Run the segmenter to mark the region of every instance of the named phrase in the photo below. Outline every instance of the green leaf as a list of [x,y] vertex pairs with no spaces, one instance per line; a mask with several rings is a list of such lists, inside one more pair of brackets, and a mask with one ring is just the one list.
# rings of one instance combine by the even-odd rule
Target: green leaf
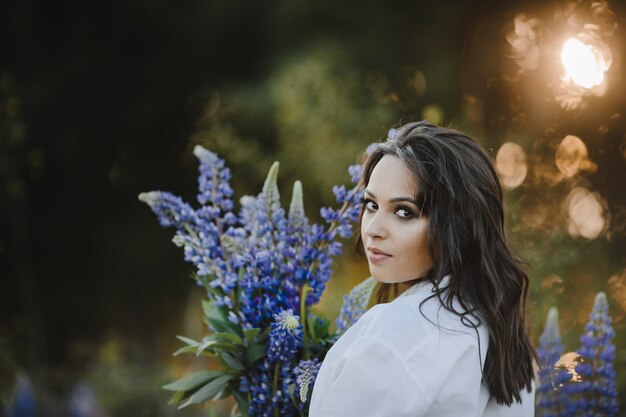
[[242,337],[243,335],[243,331],[240,325],[235,324],[228,320],[227,315],[222,307],[217,306],[215,303],[207,300],[203,300],[202,304],[205,322],[209,325],[214,328],[216,332],[220,333],[224,332],[229,333],[234,333]]
[[239,392],[237,391],[233,391],[233,395],[236,401],[241,417],[249,417],[247,410],[248,410],[248,402],[247,397],[243,395]]
[[176,337],[180,340],[186,343],[190,346],[196,347],[201,343],[194,340],[183,336],[177,335]]
[[247,340],[248,345],[250,345],[254,343],[256,338],[259,334],[260,332],[260,328],[250,328],[252,329],[248,329],[244,330],[244,335],[246,342]]
[[201,284],[207,291],[212,293],[214,291],[214,287],[213,289],[210,284],[215,278],[214,276],[209,275],[201,276],[196,273],[192,274],[192,278]]
[[176,350],[173,354],[173,356],[177,356],[183,353],[191,352],[195,350],[196,348],[192,346],[186,346]]
[[224,332],[230,330],[226,322],[226,319],[220,307],[219,307],[212,302],[206,300],[202,300],[202,304],[204,315],[205,321],[218,332]]
[[217,339],[221,339],[227,342],[229,342],[235,345],[242,346],[244,345],[242,338],[237,335],[237,334],[229,332],[224,332],[220,333],[215,333],[213,336]]
[[219,343],[219,342],[214,339],[213,336],[208,336],[204,338],[202,343],[198,346],[196,352],[196,356],[198,356],[201,354],[208,348]]
[[315,319],[316,334],[321,337],[328,335],[328,330],[330,325],[330,321],[323,317],[321,321]]
[[258,341],[263,341],[268,335],[271,330],[271,326],[263,330],[258,337]]
[[198,342],[192,339],[182,336],[177,335],[176,337],[180,340],[187,344],[187,346],[185,346],[179,349],[173,353],[173,356],[178,356],[179,354],[194,351],[200,344],[200,342]]
[[171,396],[168,402],[168,404],[172,405],[176,405],[178,404],[182,401],[185,396],[185,391],[177,391]]
[[205,371],[195,372],[181,379],[169,384],[163,386],[162,388],[167,390],[174,391],[189,391],[194,389],[198,387],[223,374],[224,373],[220,371],[211,370],[209,371]]
[[220,417],[220,414],[218,410],[215,406],[211,404],[207,404],[207,405],[205,408],[206,411],[209,417]]
[[316,333],[315,322],[315,316],[311,315],[309,315],[306,320],[308,331],[311,336],[311,340],[316,340],[318,337]]
[[232,396],[232,391],[229,385],[226,385],[222,391],[214,398],[218,400],[220,399],[224,399],[229,397]]
[[226,352],[222,352],[224,351],[218,353],[218,357],[223,360],[224,363],[227,367],[237,371],[243,371],[245,370],[245,366],[237,359],[233,356]]
[[258,360],[262,358],[266,355],[266,351],[264,346],[259,344],[253,344],[245,351],[245,357],[247,364],[251,365]]
[[190,398],[177,408],[181,409],[188,406],[192,404],[198,404],[212,399],[218,395],[224,388],[224,386],[232,377],[229,375],[223,375],[214,379],[194,393]]

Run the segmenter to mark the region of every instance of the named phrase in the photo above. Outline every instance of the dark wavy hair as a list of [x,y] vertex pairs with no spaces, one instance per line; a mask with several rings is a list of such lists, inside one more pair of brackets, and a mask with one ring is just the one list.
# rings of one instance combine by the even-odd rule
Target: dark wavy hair
[[[431,297],[438,297],[445,308],[462,319],[466,326],[475,328],[482,322],[488,327],[489,343],[483,371],[483,381],[499,404],[511,405],[514,400],[521,402],[520,392],[524,388],[531,392],[531,382],[534,377],[533,362],[537,360],[537,354],[530,341],[526,321],[526,304],[529,280],[525,269],[526,263],[510,248],[505,235],[503,197],[502,189],[491,159],[475,141],[465,134],[425,122],[413,122],[391,131],[390,138],[385,142],[379,143],[362,159],[363,171],[360,185],[367,186],[374,168],[384,155],[392,155],[400,159],[415,176],[420,189],[415,198],[423,207],[422,212],[429,220],[428,245],[434,265],[425,277],[416,277],[412,282],[426,280],[438,285],[443,277],[451,275],[447,285],[438,288]],[[399,293],[398,284],[379,283],[376,301],[385,302]],[[358,253],[365,253],[360,233],[356,244]],[[465,311],[456,311],[453,306],[454,297]],[[466,320],[468,315],[475,320]]]

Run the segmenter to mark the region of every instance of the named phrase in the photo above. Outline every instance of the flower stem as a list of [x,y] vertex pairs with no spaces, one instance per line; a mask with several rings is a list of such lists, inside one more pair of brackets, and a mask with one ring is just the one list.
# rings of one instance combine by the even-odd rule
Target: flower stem
[[[277,389],[278,382],[279,368],[279,362],[276,362],[274,371],[273,384],[273,392],[272,399],[270,400],[274,401],[274,399]],[[275,417],[280,417],[279,412],[278,404],[277,403],[275,410],[274,408],[274,413]]]
[[[307,295],[310,289],[310,287],[306,283],[301,287],[300,304],[300,319],[303,327],[303,331],[304,339],[307,339],[307,334],[309,339],[311,339],[313,335],[308,334],[307,318],[306,301]],[[309,359],[309,350],[306,343],[304,345],[303,359],[305,360]]]

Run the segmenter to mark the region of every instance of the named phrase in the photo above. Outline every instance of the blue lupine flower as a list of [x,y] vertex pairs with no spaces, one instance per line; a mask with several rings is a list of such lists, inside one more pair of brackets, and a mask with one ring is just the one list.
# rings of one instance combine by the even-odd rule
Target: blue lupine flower
[[220,209],[225,213],[232,211],[233,207],[232,197],[234,193],[229,183],[231,177],[230,170],[225,166],[224,161],[215,154],[199,145],[194,148],[194,155],[200,160],[199,173],[199,193],[197,197],[200,204],[204,205],[208,203]]
[[581,362],[575,369],[583,382],[578,383],[578,395],[577,408],[583,411],[585,415],[615,416],[618,410],[616,376],[613,364],[615,357],[615,346],[611,341],[615,334],[611,324],[608,302],[605,293],[599,292],[596,296],[593,308],[588,322],[585,327],[585,333],[580,337],[581,345],[577,352],[580,356]]
[[92,388],[87,383],[78,383],[72,390],[69,400],[68,407],[68,413],[70,417],[91,417],[106,416],[105,412],[98,402]]
[[546,417],[565,417],[569,403],[567,398],[561,388],[566,383],[571,379],[571,375],[564,369],[555,367],[563,352],[564,348],[561,342],[558,325],[558,311],[555,307],[551,307],[548,313],[544,330],[540,338],[540,342],[537,352],[541,361],[539,369],[539,373],[540,385],[537,389],[539,399],[537,411],[539,416]]
[[7,417],[34,417],[37,415],[36,410],[36,400],[34,391],[30,380],[27,376],[20,374],[16,380],[13,395],[8,405],[6,412]]
[[156,191],[139,193],[139,200],[149,205],[156,215],[162,227],[173,227],[182,228],[186,225],[195,224],[195,212],[192,207],[187,204],[180,198],[168,192]]
[[348,171],[351,177],[351,182],[357,184],[360,180],[362,175],[363,169],[364,168],[360,165],[356,164],[355,165],[351,165],[348,167]]
[[267,417],[274,417],[272,384],[273,378],[273,369],[265,358],[261,363],[250,372],[246,381],[248,390],[250,394],[250,399],[248,412],[250,416]]
[[304,211],[303,196],[302,185],[300,181],[295,181],[292,194],[292,198],[288,215],[289,238],[298,238],[301,236],[298,232],[303,233],[309,223]]
[[292,309],[282,310],[277,314],[273,315],[275,320],[272,324],[272,329],[269,334],[268,361],[272,363],[279,361],[283,363],[289,361],[296,352],[298,348],[302,346],[302,327],[298,316],[294,315]]
[[315,357],[312,360],[300,361],[298,365],[294,370],[294,374],[296,375],[296,388],[301,402],[305,403],[309,397],[310,388],[313,387],[317,374],[321,365]]
[[351,290],[349,294],[343,296],[343,303],[339,315],[336,320],[337,333],[343,333],[350,327],[364,314],[376,284],[375,278],[369,277]]

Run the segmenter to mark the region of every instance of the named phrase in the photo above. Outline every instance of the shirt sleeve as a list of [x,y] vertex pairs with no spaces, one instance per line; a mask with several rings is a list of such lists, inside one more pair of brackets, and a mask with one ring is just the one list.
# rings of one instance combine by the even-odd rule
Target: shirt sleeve
[[431,400],[421,386],[420,382],[411,377],[400,357],[382,342],[378,340],[361,340],[358,345],[351,349],[337,365],[338,369],[334,370],[335,377],[324,398],[321,398],[317,410],[312,410],[311,417],[416,417],[424,415]]

